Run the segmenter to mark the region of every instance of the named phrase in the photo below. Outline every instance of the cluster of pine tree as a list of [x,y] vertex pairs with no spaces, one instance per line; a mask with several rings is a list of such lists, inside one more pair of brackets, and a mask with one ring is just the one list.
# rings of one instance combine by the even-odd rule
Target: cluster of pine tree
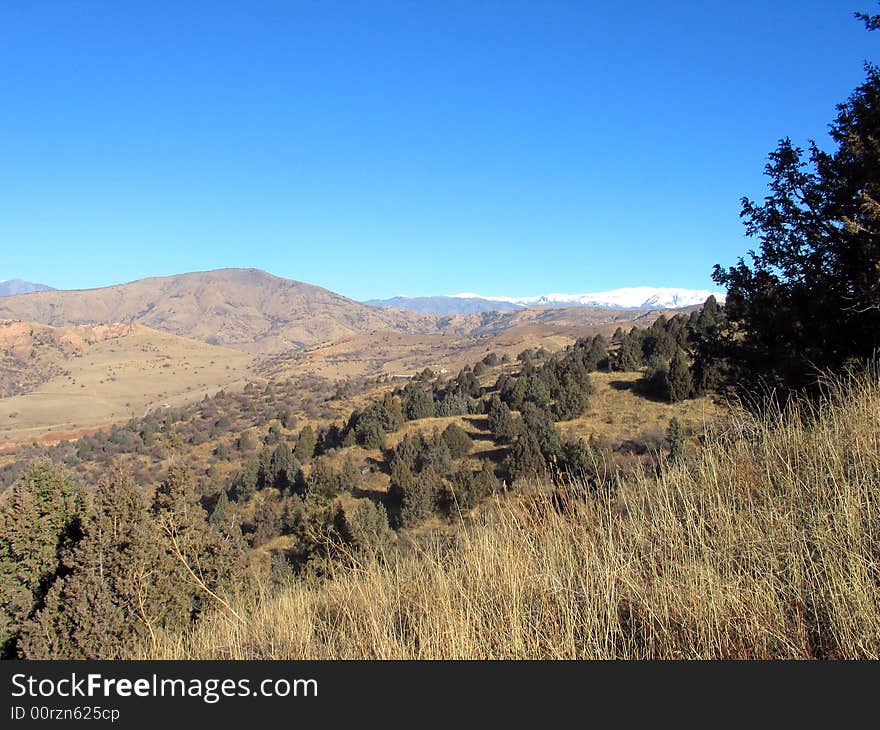
[[544,479],[549,476],[555,481],[568,482],[576,480],[588,483],[595,482],[600,470],[604,471],[611,461],[606,449],[579,439],[563,439],[550,411],[527,401],[521,406],[520,415],[516,416],[496,392],[490,400],[487,414],[489,427],[496,441],[510,445],[504,466],[511,483],[521,479]]
[[468,454],[472,447],[472,440],[465,430],[454,424],[450,424],[441,432],[436,430],[430,438],[421,433],[405,435],[386,458],[391,476],[391,485],[388,496],[390,510],[396,524],[402,527],[415,525],[436,511],[448,514],[458,509],[468,509],[500,487],[490,465],[486,464],[476,472],[467,465],[456,466],[455,462]]
[[149,645],[159,631],[188,625],[208,607],[244,588],[249,574],[246,548],[240,540],[209,523],[190,474],[176,466],[148,503],[128,478],[120,473],[104,481],[88,496],[62,469],[47,463],[36,463],[18,483],[0,513],[0,624],[3,656],[39,659],[80,658],[121,658]]
[[[386,435],[395,432],[407,421],[481,413],[483,408],[480,399],[482,391],[475,371],[485,372],[486,365],[482,362],[473,368],[466,366],[451,380],[445,381],[428,369],[416,376],[403,388],[385,395],[382,400],[352,413],[344,427],[330,429],[324,436],[321,443],[323,448],[333,448],[339,446],[359,445],[367,449],[383,449]],[[497,357],[489,359],[494,362]]]
[[671,402],[684,400],[717,389],[722,383],[721,363],[708,355],[707,343],[713,340],[724,322],[724,310],[711,295],[700,310],[692,311],[689,315],[679,314],[667,319],[662,315],[648,328],[633,327],[627,334],[619,328],[611,338],[618,346],[610,359],[611,369],[621,371],[632,371],[648,368],[643,390],[652,397]]
[[536,366],[532,357],[523,358],[522,368],[516,376],[504,372],[498,379],[494,388],[502,401],[514,410],[521,410],[524,404],[529,403],[540,409],[548,409],[555,420],[568,420],[578,417],[585,412],[592,389],[589,373],[601,368],[607,368],[608,362],[607,344],[601,334],[591,338],[583,338],[557,356],[547,358],[541,367]]

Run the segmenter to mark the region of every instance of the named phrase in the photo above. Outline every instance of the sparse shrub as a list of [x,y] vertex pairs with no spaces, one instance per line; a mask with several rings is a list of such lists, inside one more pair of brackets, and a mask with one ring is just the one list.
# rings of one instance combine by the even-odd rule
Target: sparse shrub
[[368,499],[358,499],[353,504],[340,509],[337,518],[337,529],[346,541],[357,550],[372,556],[378,556],[384,554],[393,544],[395,540],[395,534],[390,527],[386,511],[383,505],[375,503]]
[[666,434],[666,439],[669,447],[671,460],[676,461],[682,458],[685,452],[685,437],[684,430],[680,422],[677,418],[673,417],[670,421]]
[[300,462],[305,463],[311,460],[314,455],[317,441],[314,431],[310,425],[306,425],[301,430],[293,453]]
[[404,408],[406,416],[408,420],[417,420],[427,418],[433,418],[436,414],[436,407],[432,395],[428,392],[418,387],[408,385],[405,394],[406,399]]
[[452,459],[458,459],[468,454],[473,446],[473,441],[465,430],[455,424],[449,424],[442,434],[442,438],[449,450]]

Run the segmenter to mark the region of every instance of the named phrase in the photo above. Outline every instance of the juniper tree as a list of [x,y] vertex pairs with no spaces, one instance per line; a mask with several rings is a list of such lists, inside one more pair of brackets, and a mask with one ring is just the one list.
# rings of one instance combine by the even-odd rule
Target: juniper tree
[[300,462],[308,462],[314,456],[317,440],[314,431],[310,425],[306,425],[301,430],[293,453]]
[[268,493],[264,493],[254,512],[253,523],[254,530],[253,537],[253,547],[260,547],[281,534],[282,528],[283,506],[280,500],[275,499]]
[[332,466],[327,457],[320,457],[314,461],[310,472],[307,478],[308,492],[310,499],[315,498],[326,500],[330,499],[339,494],[343,487],[340,475]]
[[271,485],[283,492],[290,492],[294,487],[301,465],[291,449],[286,444],[280,443],[274,450],[269,461],[269,473]]
[[373,410],[367,410],[359,417],[354,431],[357,443],[366,449],[381,449],[384,445],[386,433],[378,416]]
[[408,420],[417,420],[436,416],[436,407],[432,394],[416,386],[408,386],[406,390],[406,398],[404,406],[405,415]]
[[645,363],[640,332],[639,328],[634,327],[625,335],[619,348],[615,362],[615,369],[619,371],[635,371],[641,368]]
[[449,424],[442,434],[442,438],[448,448],[452,458],[457,459],[462,457],[469,453],[473,445],[473,441],[465,430],[455,424]]
[[488,413],[488,422],[489,428],[495,438],[500,440],[509,441],[515,438],[518,430],[516,421],[508,406],[500,400],[496,393],[490,402]]
[[549,412],[544,409],[537,408],[531,404],[525,404],[522,411],[523,427],[523,432],[535,440],[537,444],[545,462],[552,462],[558,457],[561,447],[561,436]]
[[440,499],[442,508],[448,513],[454,514],[457,510],[463,510],[472,508],[489,495],[498,491],[499,484],[491,469],[485,466],[481,470],[474,471],[466,467],[458,470],[452,477],[442,490]]
[[195,490],[191,473],[184,467],[173,463],[166,479],[157,487],[150,510],[157,524],[164,552],[175,566],[169,578],[175,590],[188,605],[190,617],[196,617],[210,605],[228,608],[222,597],[239,591],[247,581],[247,560],[243,544],[233,536],[223,534],[208,523],[206,513]]
[[353,492],[359,489],[362,481],[362,477],[361,472],[350,454],[344,460],[340,472],[340,481],[341,487],[344,491]]
[[542,478],[546,473],[546,462],[537,440],[533,434],[523,431],[514,441],[507,459],[507,468],[512,480],[534,478]]
[[83,539],[68,548],[64,559],[68,573],[54,581],[42,609],[25,626],[21,642],[23,655],[33,659],[120,659],[147,647],[160,628],[179,627],[189,620],[190,605],[186,595],[175,582],[176,567],[168,554],[163,551],[157,525],[150,516],[143,498],[128,477],[118,473],[98,486],[90,516],[85,523]]
[[608,351],[606,339],[601,335],[596,335],[592,340],[585,361],[585,365],[588,371],[607,368],[608,366]]
[[411,527],[424,519],[431,513],[434,504],[435,490],[439,487],[440,481],[439,476],[429,467],[417,475],[401,462],[397,467],[393,469],[389,497],[394,505],[398,524],[402,527]]
[[[837,118],[830,124],[830,135],[836,149],[826,152],[811,140],[806,151],[785,137],[771,154],[765,172],[769,180],[769,194],[761,204],[744,197],[741,212],[748,236],[758,239],[760,247],[730,268],[715,267],[713,279],[728,290],[725,308],[728,322],[722,341],[736,381],[746,389],[759,379],[784,393],[815,388],[820,369],[841,370],[849,361],[870,359],[880,345],[880,70],[868,63],[865,80],[838,108]],[[859,15],[870,31],[876,28],[875,16]]]
[[683,428],[680,422],[677,418],[673,417],[670,421],[666,434],[666,438],[670,451],[670,459],[674,461],[682,458],[685,452],[685,436]]
[[0,643],[3,657],[15,657],[19,652],[18,644],[23,626],[43,606],[49,587],[69,571],[62,558],[82,537],[82,523],[85,517],[85,503],[81,491],[68,474],[48,462],[34,463],[15,485],[0,514]]
[[680,347],[676,352],[671,361],[669,366],[667,378],[667,389],[669,401],[674,403],[692,397],[694,388],[688,359],[686,354]]
[[454,471],[453,458],[450,450],[446,443],[439,433],[435,431],[433,438],[426,442],[419,455],[417,464],[419,473],[423,473],[426,469],[430,468],[437,474],[444,477],[449,475]]
[[212,510],[209,519],[209,523],[223,530],[231,521],[231,509],[228,497],[225,490],[221,490]]
[[389,524],[387,513],[383,505],[375,503],[368,499],[358,499],[352,505],[340,506],[336,522],[337,530],[346,542],[359,552],[372,556],[379,556],[385,553],[394,543],[395,535]]

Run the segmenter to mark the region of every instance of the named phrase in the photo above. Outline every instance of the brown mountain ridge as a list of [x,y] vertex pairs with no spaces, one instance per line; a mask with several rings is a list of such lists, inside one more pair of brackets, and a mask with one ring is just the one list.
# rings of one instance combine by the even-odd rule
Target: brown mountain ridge
[[133,323],[208,343],[261,354],[278,353],[378,330],[417,333],[437,331],[437,318],[399,310],[383,310],[362,304],[320,287],[274,276],[258,269],[222,269],[164,277],[148,278],[125,284],[89,290],[39,292],[4,298],[0,302],[0,319],[26,320],[54,326],[93,324]]

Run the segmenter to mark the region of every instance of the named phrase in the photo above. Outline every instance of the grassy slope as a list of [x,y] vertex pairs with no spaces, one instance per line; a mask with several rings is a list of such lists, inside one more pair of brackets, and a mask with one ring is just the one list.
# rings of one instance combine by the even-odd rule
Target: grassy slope
[[73,431],[101,426],[143,415],[147,409],[162,408],[166,403],[173,406],[197,400],[223,387],[242,386],[253,358],[246,353],[206,344],[134,325],[128,334],[87,344],[73,356],[63,360],[64,374],[52,377],[28,393],[0,399],[0,442],[9,439],[35,438],[51,431]]
[[[248,621],[241,623],[220,616],[202,623],[188,636],[164,636],[156,655],[169,658],[350,658],[871,657],[880,654],[880,386],[875,375],[870,382],[846,388],[824,406],[812,426],[804,413],[770,417],[759,424],[743,418],[689,464],[669,466],[660,477],[640,472],[609,496],[583,499],[575,491],[561,503],[543,493],[508,495],[461,524],[455,544],[431,545],[389,558],[386,564],[367,560],[318,587],[294,585],[282,593],[240,606]],[[730,433],[750,435],[731,440]]]

